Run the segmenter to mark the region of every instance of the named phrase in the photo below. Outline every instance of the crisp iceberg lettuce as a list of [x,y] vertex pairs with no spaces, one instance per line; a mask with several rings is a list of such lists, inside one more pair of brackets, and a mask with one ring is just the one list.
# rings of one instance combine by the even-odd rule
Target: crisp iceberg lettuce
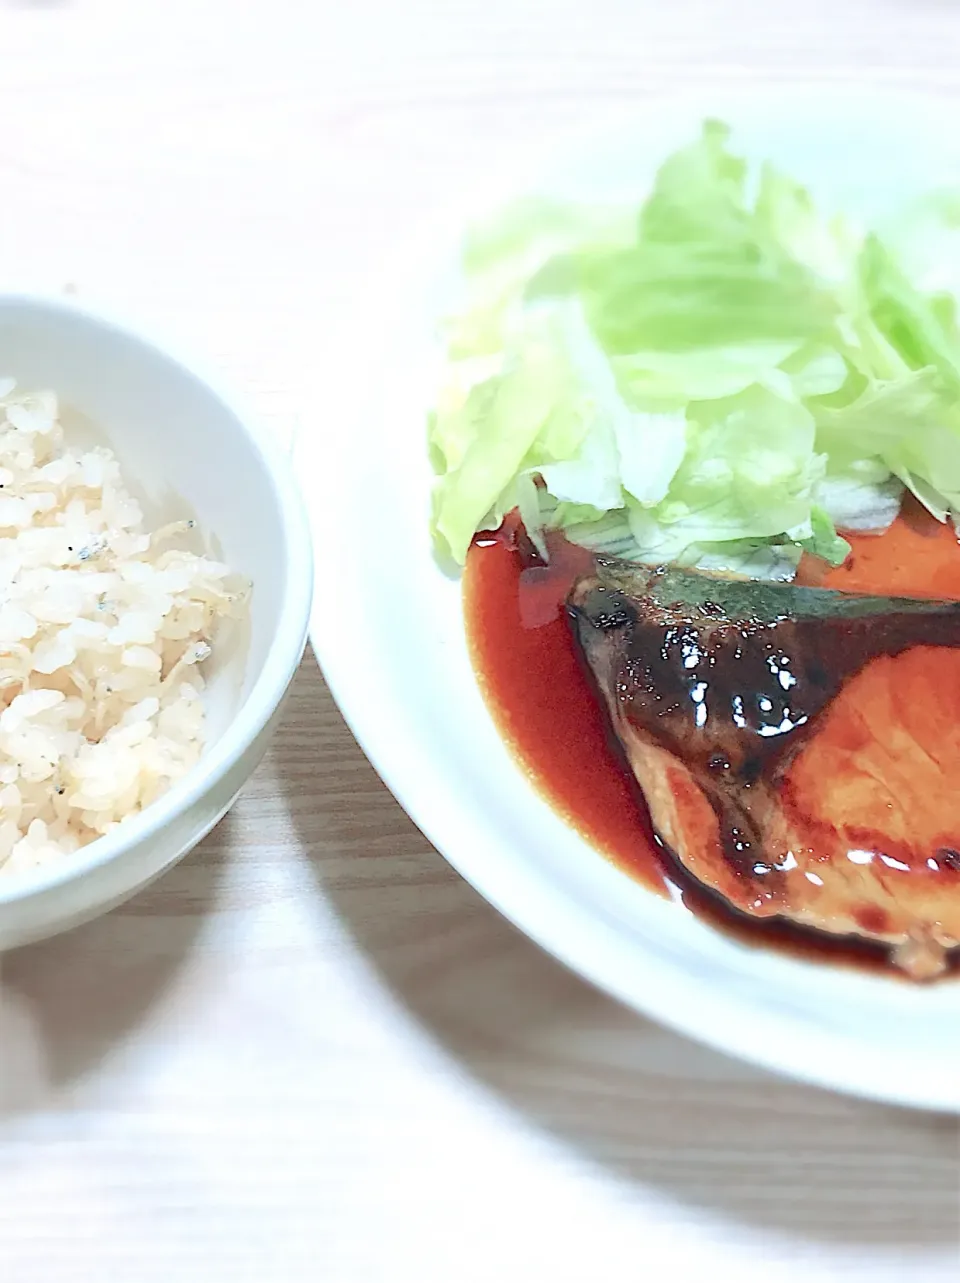
[[754,172],[730,150],[727,126],[708,120],[699,139],[664,161],[648,198],[638,211],[529,200],[469,237],[464,256],[467,287],[463,310],[446,322],[447,374],[430,423],[430,452],[436,471],[432,523],[438,545],[462,563],[476,530],[492,528],[515,506],[537,543],[544,528],[562,528],[577,543],[645,561],[676,561],[762,577],[790,577],[803,551],[838,563],[850,549],[837,530],[884,530],[895,517],[906,487],[941,520],[960,515],[960,328],[949,280],[929,254],[929,242],[954,246],[960,226],[960,198],[939,192],[887,228],[863,231],[851,221],[819,209],[805,188],[767,163]]

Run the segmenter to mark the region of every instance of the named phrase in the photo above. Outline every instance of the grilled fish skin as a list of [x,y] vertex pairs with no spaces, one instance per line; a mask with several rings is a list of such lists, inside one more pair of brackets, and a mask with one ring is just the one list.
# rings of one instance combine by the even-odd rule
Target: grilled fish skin
[[691,876],[743,915],[780,918],[830,935],[857,936],[887,945],[896,964],[918,980],[942,973],[950,950],[960,945],[960,797],[950,798],[960,779],[960,603],[850,594],[796,585],[733,580],[673,567],[649,567],[600,558],[595,573],[578,579],[567,601],[571,627],[649,808],[656,832]]

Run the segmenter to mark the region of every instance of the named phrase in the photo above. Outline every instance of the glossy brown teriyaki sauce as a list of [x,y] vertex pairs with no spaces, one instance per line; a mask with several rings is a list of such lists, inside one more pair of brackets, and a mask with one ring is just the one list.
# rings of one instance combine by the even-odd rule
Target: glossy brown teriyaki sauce
[[[848,938],[833,938],[777,919],[747,919],[691,878],[653,834],[643,797],[609,724],[566,619],[565,602],[574,581],[593,567],[592,555],[556,536],[550,538],[550,564],[544,564],[515,518],[508,518],[499,531],[478,536],[469,554],[464,581],[465,620],[472,660],[483,693],[502,735],[540,792],[591,845],[650,889],[664,895],[675,887],[692,910],[748,943],[772,944],[796,954],[887,970],[889,953],[883,946]],[[798,582],[872,593],[893,593],[960,599],[960,548],[952,531],[909,504],[887,535],[852,537],[853,552],[845,565],[833,571],[812,560],[802,563]]]

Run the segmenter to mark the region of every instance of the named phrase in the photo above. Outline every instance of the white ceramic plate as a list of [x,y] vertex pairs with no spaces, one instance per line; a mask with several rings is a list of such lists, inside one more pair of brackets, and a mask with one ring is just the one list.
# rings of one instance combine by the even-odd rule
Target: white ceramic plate
[[[465,223],[526,189],[580,197],[641,199],[662,156],[696,134],[703,115],[719,115],[735,126],[737,146],[748,154],[770,157],[809,184],[817,195],[852,212],[881,213],[908,191],[960,179],[960,136],[944,104],[931,99],[817,87],[652,101],[599,138],[575,140],[549,160],[527,157],[523,182],[489,180],[482,194],[468,193],[377,278],[377,296],[360,299],[357,327],[322,382],[325,429],[303,434],[298,460],[314,523],[317,582],[312,638],[333,694],[375,767],[420,828],[474,886],[530,936],[588,979],[638,1010],[721,1049],[802,1079],[863,1095],[926,1108],[960,1111],[960,983],[921,987],[744,945],[701,921],[679,904],[654,896],[596,853],[541,800],[504,746],[478,691],[465,647],[459,583],[444,576],[432,559],[428,530],[429,471],[425,448],[425,416],[436,386],[435,322],[456,284],[456,254]],[[369,317],[380,314],[383,324],[372,336]]]

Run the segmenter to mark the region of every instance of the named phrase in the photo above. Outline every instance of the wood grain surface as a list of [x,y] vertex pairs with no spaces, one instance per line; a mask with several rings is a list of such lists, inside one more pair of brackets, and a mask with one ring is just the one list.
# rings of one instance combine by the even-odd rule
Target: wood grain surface
[[[126,907],[74,933],[8,956],[0,966],[0,1280],[4,1283],[234,1283],[321,1279],[331,1283],[631,1280],[948,1282],[960,1279],[960,1132],[957,1121],[872,1106],[776,1080],[641,1021],[577,980],[521,937],[460,880],[406,819],[354,744],[309,657],[270,755],[233,812],[193,856]],[[514,149],[532,148],[662,89],[754,79],[919,85],[960,116],[960,8],[950,0],[671,0],[353,0],[58,0],[0,4],[0,285],[73,291],[178,331],[244,385],[279,436],[336,430],[325,414],[324,372],[362,331],[367,282],[426,210]]]

